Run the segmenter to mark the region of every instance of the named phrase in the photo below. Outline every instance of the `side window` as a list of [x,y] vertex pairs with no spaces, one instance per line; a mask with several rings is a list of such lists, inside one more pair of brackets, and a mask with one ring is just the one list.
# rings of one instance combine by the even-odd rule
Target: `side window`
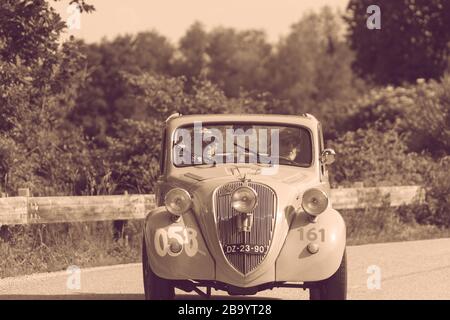
[[160,173],[162,176],[165,172],[166,153],[166,127],[164,127],[162,131],[161,142],[161,147],[159,160],[160,168]]

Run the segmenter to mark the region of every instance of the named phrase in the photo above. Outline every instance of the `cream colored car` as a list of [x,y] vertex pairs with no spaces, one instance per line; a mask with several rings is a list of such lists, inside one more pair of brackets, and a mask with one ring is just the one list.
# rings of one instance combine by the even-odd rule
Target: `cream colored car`
[[163,129],[160,174],[155,190],[157,205],[146,217],[143,234],[143,269],[146,299],[173,299],[174,287],[208,296],[212,288],[225,291],[232,295],[252,295],[263,290],[280,287],[309,289],[311,299],[345,299],[347,282],[346,267],[346,233],[345,224],[339,212],[333,209],[329,196],[328,166],[334,161],[334,150],[324,148],[321,124],[310,114],[297,116],[271,115],[197,115],[182,116],[177,114],[168,118]]

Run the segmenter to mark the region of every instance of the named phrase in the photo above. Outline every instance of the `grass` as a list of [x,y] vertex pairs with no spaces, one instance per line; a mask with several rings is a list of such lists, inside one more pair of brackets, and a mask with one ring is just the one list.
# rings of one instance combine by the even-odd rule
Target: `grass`
[[140,261],[141,253],[141,234],[142,222],[136,221],[129,221],[124,231],[124,237],[117,241],[113,240],[114,239],[112,222],[62,224],[3,227],[0,234],[0,278],[43,272],[66,270],[68,266],[75,265],[81,267],[91,267],[136,262]]
[[346,210],[341,212],[346,223],[347,229],[347,245],[359,245],[371,243],[377,243],[401,241],[421,240],[448,237],[450,237],[450,229],[441,227],[434,225],[429,225],[419,224],[413,220],[409,219],[405,222],[395,209],[387,207],[385,208],[370,208],[363,210]]
[[[113,227],[111,222],[60,224],[5,227],[0,228],[0,278],[43,272],[66,270],[68,266],[90,267],[128,263],[139,262],[141,258],[141,221],[129,221],[124,229],[124,237],[114,242]],[[414,222],[403,222],[394,209],[347,210],[342,213],[347,226],[347,245],[354,245],[398,241],[431,239],[435,238],[450,237],[450,229],[440,228],[433,225],[421,225]]]

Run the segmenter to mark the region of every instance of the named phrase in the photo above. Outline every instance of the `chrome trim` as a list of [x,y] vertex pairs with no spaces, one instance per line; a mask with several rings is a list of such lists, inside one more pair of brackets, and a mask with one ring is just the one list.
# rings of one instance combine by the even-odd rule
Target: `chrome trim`
[[[258,267],[266,257],[270,249],[274,232],[277,208],[277,197],[275,191],[267,185],[254,182],[249,182],[235,181],[220,186],[213,192],[213,206],[214,218],[216,226],[216,234],[225,258],[231,267],[243,275],[247,275]],[[241,213],[232,208],[230,198],[231,200],[230,188],[235,189],[246,184],[254,189],[258,195],[258,204],[252,212],[254,221],[253,226],[250,232],[238,232],[237,219],[243,217]],[[226,254],[223,249],[223,244],[240,244],[245,243],[258,245],[267,247],[265,253],[260,255],[242,253]]]

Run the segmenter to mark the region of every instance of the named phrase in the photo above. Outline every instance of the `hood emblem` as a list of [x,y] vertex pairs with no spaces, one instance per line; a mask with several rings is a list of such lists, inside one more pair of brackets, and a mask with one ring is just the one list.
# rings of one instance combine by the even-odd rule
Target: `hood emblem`
[[227,184],[229,185],[225,185],[222,187],[222,191],[220,196],[224,196],[231,195],[233,192],[235,188],[236,187],[231,184]]

